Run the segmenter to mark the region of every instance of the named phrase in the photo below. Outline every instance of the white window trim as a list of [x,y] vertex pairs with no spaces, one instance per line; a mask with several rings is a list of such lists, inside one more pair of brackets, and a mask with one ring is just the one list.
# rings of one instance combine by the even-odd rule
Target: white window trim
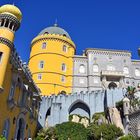
[[63,74],[61,77],[61,82],[65,83],[66,82],[66,78]]
[[67,52],[68,49],[66,45],[63,45],[63,52]]
[[94,64],[93,67],[93,73],[98,73],[99,71],[99,66],[96,64]]
[[41,47],[42,49],[46,49],[47,43],[45,42],[43,42]]
[[129,69],[126,65],[123,69],[123,73],[126,75],[129,75]]
[[42,59],[39,63],[39,69],[43,69],[44,67],[44,61]]
[[[38,80],[42,80],[42,74],[38,74],[37,77]],[[39,77],[40,77],[40,78],[39,79]]]
[[86,71],[85,65],[83,64],[82,63],[79,67],[79,73],[84,74]]
[[66,70],[67,68],[65,63],[62,63],[61,68],[62,71],[65,72],[66,72]]

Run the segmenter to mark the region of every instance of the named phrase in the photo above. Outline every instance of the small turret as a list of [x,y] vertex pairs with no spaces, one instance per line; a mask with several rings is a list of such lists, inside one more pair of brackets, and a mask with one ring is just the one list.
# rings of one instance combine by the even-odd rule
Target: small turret
[[130,101],[126,96],[123,100],[123,109],[125,117],[127,115],[129,115],[130,103]]
[[129,131],[128,128],[129,130],[129,116],[128,118],[129,114],[130,106],[130,101],[126,96],[123,100],[123,108],[125,119],[124,123],[125,133],[127,135]]
[[22,18],[22,14],[21,12],[16,6],[7,4],[0,7],[0,92],[3,91],[3,87],[4,79],[6,74],[6,70],[8,65],[10,56],[14,49],[14,43],[15,31],[17,31],[19,29],[21,20]]

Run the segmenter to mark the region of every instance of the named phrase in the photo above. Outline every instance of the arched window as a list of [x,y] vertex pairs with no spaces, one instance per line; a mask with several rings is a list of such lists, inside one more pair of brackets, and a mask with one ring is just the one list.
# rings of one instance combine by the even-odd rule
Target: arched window
[[115,67],[112,65],[107,65],[107,70],[111,71],[115,71]]
[[12,100],[15,92],[15,84],[13,82],[11,85],[9,96],[8,100],[10,100],[8,101]]
[[47,45],[45,41],[43,44],[42,42],[42,49],[46,49],[46,45]]
[[67,52],[67,46],[65,45],[63,45],[63,52]]
[[99,68],[98,65],[93,65],[93,72],[99,72]]
[[85,65],[81,64],[79,68],[79,72],[81,73],[85,73]]
[[140,76],[140,71],[137,67],[135,70],[135,74],[136,76]]
[[2,135],[7,139],[8,139],[9,131],[10,123],[9,119],[8,119],[4,121],[3,134]]
[[124,67],[123,69],[123,73],[126,75],[130,74],[129,73],[129,71],[128,67]]
[[2,58],[3,52],[0,52],[0,64],[2,62]]
[[40,61],[39,64],[39,68],[42,69],[44,68],[44,61]]
[[64,82],[66,81],[66,79],[64,75],[61,76],[61,81]]
[[65,72],[66,70],[66,64],[62,63],[61,69],[63,69],[61,70]]

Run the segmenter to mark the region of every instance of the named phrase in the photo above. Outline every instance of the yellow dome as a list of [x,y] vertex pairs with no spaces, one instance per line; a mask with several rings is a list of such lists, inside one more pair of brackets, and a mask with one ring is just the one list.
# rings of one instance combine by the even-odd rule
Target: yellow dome
[[15,6],[13,5],[7,4],[0,7],[0,14],[3,13],[8,13],[13,15],[19,20],[23,19],[22,18],[22,14],[20,10]]

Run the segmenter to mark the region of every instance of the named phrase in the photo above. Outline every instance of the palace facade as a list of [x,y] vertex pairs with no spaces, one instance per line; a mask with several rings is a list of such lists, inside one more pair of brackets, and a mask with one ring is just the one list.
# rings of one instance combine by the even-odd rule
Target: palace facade
[[35,84],[31,76],[31,73],[26,63],[23,63],[15,49],[14,42],[15,32],[19,29],[21,20],[22,18],[22,14],[21,12],[16,6],[12,5],[5,5],[0,7],[0,134],[4,136],[7,140],[19,140],[27,138],[32,138],[35,136],[36,132],[38,116],[39,106],[41,99],[39,94],[41,92]]

